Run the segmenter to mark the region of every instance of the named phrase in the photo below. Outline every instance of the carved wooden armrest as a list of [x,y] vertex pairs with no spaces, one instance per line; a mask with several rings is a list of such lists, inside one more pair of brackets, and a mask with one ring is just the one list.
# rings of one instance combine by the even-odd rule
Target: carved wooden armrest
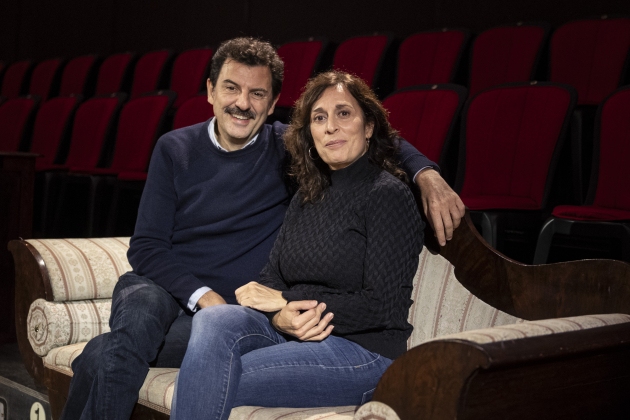
[[[492,339],[477,338],[496,328],[467,332],[427,342],[412,349],[397,359],[384,374],[374,394],[374,399],[391,407],[402,420],[410,419],[501,418],[519,419],[548,418],[628,418],[630,407],[626,393],[630,386],[630,315],[602,315],[603,325],[563,332],[517,338],[507,330],[530,323],[499,327],[503,330]],[[555,320],[535,321],[543,329]],[[588,317],[568,318],[577,322]],[[505,333],[508,340],[495,339]],[[468,335],[470,340],[455,337]],[[605,317],[617,317],[614,322]]]

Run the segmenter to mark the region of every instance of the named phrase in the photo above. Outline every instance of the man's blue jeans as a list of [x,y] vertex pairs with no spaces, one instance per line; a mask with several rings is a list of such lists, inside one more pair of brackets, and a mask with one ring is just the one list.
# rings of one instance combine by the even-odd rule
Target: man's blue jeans
[[89,342],[82,353],[72,364],[74,375],[71,384],[68,399],[61,417],[66,420],[89,419],[126,419],[130,417],[138,397],[138,393],[144,381],[150,366],[165,367],[179,367],[183,359],[190,334],[192,318],[183,311],[171,295],[151,280],[132,273],[127,273],[120,278],[113,293],[110,321],[111,332],[98,336]]
[[381,376],[392,361],[378,354],[372,353],[357,344],[345,339],[331,335],[321,342],[288,341],[271,326],[266,316],[252,309],[234,305],[220,305],[203,309],[194,316],[190,342],[176,382],[171,419],[228,419],[232,407],[244,405],[275,407],[304,407],[358,405],[368,401]]

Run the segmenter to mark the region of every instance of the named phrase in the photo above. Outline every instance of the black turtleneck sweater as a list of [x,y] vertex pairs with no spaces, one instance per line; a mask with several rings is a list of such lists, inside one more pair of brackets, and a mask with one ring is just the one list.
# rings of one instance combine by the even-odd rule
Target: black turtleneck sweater
[[408,187],[390,174],[372,165],[365,155],[346,168],[331,173],[331,186],[325,190],[322,201],[303,204],[301,193],[295,194],[271,253],[269,262],[261,273],[260,283],[283,292],[283,297],[289,301],[314,300],[327,303],[326,311],[334,313],[332,334],[343,337],[359,344],[368,350],[392,359],[406,351],[406,341],[413,329],[407,320],[411,303],[412,283],[423,242],[423,224],[414,199]]

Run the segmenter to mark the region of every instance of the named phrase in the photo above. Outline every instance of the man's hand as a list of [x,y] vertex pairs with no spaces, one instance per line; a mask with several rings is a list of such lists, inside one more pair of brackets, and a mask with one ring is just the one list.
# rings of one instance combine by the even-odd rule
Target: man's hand
[[226,302],[220,295],[213,291],[209,291],[202,295],[198,301],[197,306],[202,309],[206,307],[212,306],[220,304],[226,304]]
[[253,281],[235,290],[235,295],[239,305],[248,307],[265,312],[275,312],[280,310],[287,305],[287,301],[282,296],[281,292]]
[[329,313],[321,319],[321,315],[326,307],[325,303],[317,304],[317,301],[294,301],[288,303],[284,308],[273,317],[272,323],[277,330],[293,336],[303,341],[320,341],[329,336],[334,327],[328,324],[333,318],[333,314]]
[[447,240],[452,239],[453,232],[459,225],[465,213],[465,207],[459,196],[451,189],[438,172],[432,169],[426,169],[418,174],[415,181],[420,189],[423,207],[427,219],[434,231],[438,241],[441,246],[445,245]]

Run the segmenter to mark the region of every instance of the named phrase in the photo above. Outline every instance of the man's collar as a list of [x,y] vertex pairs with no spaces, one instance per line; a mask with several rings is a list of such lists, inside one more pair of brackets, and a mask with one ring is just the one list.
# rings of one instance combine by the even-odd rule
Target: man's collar
[[[209,136],[211,140],[215,147],[217,147],[219,151],[230,152],[221,146],[216,135],[215,130],[215,122],[217,118],[213,117],[210,122],[208,126],[208,130]],[[260,133],[258,133],[246,144],[241,148],[243,149],[254,144],[258,137]]]

